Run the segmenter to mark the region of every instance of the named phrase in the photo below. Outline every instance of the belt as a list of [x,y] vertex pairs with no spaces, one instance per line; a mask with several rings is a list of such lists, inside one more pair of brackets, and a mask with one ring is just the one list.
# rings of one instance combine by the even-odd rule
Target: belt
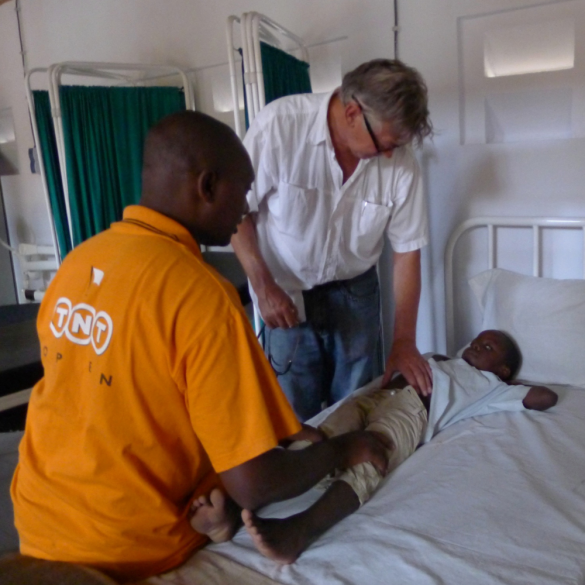
[[366,279],[370,277],[372,272],[376,272],[376,266],[374,265],[367,270],[363,273],[349,279],[337,280],[331,281],[317,285],[310,289],[302,292],[305,294],[315,291],[325,290],[346,284],[352,282],[357,282],[361,279]]

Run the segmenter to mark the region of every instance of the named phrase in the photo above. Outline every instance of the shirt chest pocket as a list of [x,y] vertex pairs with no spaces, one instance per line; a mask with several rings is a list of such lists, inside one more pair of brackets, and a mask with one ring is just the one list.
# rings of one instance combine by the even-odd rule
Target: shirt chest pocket
[[271,218],[280,233],[286,234],[297,237],[300,237],[307,232],[308,226],[313,223],[318,210],[319,200],[317,189],[308,189],[285,183],[280,183],[277,192],[268,198],[268,206]]
[[391,216],[392,211],[392,207],[363,201],[354,201],[353,208],[346,218],[346,223],[349,233],[346,232],[346,239],[351,242],[351,247],[358,256],[367,259],[373,254],[377,254],[383,243],[383,235]]

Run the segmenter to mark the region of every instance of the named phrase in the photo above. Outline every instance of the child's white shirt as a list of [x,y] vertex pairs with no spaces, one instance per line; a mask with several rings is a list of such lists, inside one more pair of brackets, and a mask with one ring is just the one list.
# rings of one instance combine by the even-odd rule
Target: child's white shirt
[[523,385],[510,385],[500,380],[498,376],[489,372],[481,371],[459,358],[437,362],[432,357],[429,361],[433,376],[433,389],[431,397],[427,428],[422,442],[426,443],[435,435],[449,426],[463,419],[503,411],[519,411],[524,409],[523,401],[531,387]]

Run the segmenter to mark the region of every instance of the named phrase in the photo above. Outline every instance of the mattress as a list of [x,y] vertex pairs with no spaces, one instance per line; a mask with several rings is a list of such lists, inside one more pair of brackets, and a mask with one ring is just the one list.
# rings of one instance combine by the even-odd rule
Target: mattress
[[[240,530],[231,542],[207,547],[206,554],[219,557],[233,566],[240,566],[281,584],[374,585],[380,583],[474,585],[505,583],[510,585],[585,584],[585,389],[552,386],[559,394],[558,405],[546,412],[497,413],[460,422],[445,430],[420,449],[385,480],[371,500],[357,512],[334,527],[317,541],[292,565],[280,566],[258,554],[244,529]],[[284,517],[305,509],[322,494],[314,489],[297,498],[269,506],[260,512],[261,517]],[[181,568],[151,582],[184,584],[198,582],[192,575],[196,556]]]

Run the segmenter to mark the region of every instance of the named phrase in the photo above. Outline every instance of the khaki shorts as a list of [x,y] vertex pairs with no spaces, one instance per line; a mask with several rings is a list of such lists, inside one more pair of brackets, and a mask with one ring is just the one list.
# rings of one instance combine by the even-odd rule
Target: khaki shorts
[[[412,386],[408,386],[401,390],[376,389],[348,400],[330,415],[319,428],[330,438],[350,431],[363,430],[381,432],[393,442],[394,449],[388,452],[389,460],[389,473],[395,469],[414,452],[422,439],[427,421],[427,412],[421,400]],[[346,470],[342,470],[336,473],[334,479],[344,481],[352,487],[362,505],[367,501],[379,484],[383,477],[371,463],[363,463]]]

